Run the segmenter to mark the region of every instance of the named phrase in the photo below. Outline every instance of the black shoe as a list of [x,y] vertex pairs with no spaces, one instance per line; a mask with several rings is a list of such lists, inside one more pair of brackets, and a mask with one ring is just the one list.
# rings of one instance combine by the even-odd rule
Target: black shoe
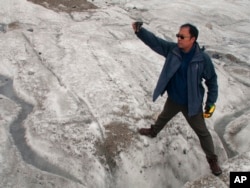
[[139,134],[153,138],[157,136],[158,135],[154,132],[152,128],[142,128],[138,130]]
[[222,171],[219,165],[218,166],[217,156],[216,156],[212,158],[207,158],[208,164],[209,162],[210,168],[211,170],[214,175],[218,176],[223,173],[222,172]]

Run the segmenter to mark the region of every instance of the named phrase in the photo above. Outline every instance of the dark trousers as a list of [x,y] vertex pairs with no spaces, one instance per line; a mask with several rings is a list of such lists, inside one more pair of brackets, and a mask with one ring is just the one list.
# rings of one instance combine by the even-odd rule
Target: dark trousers
[[214,152],[214,146],[213,142],[212,137],[206,126],[204,118],[202,112],[194,116],[189,117],[188,114],[187,107],[185,106],[179,105],[175,103],[170,99],[168,98],[164,106],[163,110],[158,117],[158,118],[153,126],[152,124],[152,128],[155,133],[159,133],[164,127],[177,113],[182,112],[187,121],[198,137],[202,148],[205,153],[207,158],[213,158],[216,156]]

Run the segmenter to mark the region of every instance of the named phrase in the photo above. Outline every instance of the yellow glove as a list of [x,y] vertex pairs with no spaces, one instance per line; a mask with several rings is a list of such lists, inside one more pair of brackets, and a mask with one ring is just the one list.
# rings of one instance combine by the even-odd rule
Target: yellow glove
[[205,112],[203,113],[203,117],[206,118],[210,118],[215,110],[216,107],[214,103],[213,105],[209,106],[206,106],[205,108]]

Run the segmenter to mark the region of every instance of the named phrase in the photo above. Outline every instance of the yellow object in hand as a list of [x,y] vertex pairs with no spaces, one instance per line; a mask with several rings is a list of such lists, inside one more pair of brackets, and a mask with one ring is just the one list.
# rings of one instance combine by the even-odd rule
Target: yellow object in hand
[[214,104],[209,107],[206,107],[205,110],[204,114],[203,112],[203,117],[206,118],[210,118],[215,110],[216,106]]

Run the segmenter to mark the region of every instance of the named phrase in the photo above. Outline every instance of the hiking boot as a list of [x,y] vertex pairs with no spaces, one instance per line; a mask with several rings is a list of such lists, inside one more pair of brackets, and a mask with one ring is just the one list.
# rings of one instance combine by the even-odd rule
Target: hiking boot
[[218,164],[217,156],[216,156],[212,158],[207,158],[207,160],[210,166],[210,168],[213,174],[217,176],[221,174],[222,172],[222,171]]
[[139,134],[153,138],[156,137],[157,133],[154,132],[152,128],[142,128],[138,130]]

